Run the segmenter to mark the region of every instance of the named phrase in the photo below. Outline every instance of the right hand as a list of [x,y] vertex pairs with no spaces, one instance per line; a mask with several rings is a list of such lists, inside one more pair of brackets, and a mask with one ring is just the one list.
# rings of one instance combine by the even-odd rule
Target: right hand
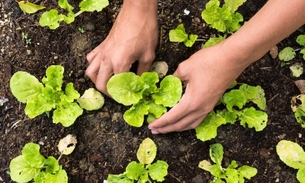
[[137,74],[141,74],[146,71],[148,71],[155,56],[155,50],[158,40],[157,9],[157,2],[154,0],[148,0],[144,5],[144,1],[139,3],[133,2],[128,2],[125,0],[126,4],[122,8],[107,38],[87,55],[87,59],[90,65],[88,67],[85,74],[94,82],[97,89],[108,95],[106,85],[111,76],[123,72],[127,72],[135,61],[139,62],[137,70]]

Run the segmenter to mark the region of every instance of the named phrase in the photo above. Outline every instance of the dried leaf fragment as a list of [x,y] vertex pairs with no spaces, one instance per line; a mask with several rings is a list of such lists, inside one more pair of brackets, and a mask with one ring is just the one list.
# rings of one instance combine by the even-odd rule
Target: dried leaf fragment
[[269,52],[269,53],[273,59],[277,58],[278,54],[278,48],[279,47],[275,46],[271,48]]
[[305,80],[297,80],[296,79],[295,84],[298,88],[301,94],[305,94]]
[[77,140],[75,136],[70,134],[68,134],[68,135],[60,140],[58,144],[58,149],[62,154],[67,155],[71,154],[74,150],[77,143]]

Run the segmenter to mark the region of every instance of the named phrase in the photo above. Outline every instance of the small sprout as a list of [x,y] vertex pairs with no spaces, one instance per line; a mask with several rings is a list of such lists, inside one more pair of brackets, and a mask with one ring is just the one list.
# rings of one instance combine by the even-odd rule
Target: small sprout
[[74,150],[77,143],[77,141],[76,137],[70,134],[60,140],[57,147],[61,154],[67,155],[71,154]]
[[290,66],[290,70],[291,70],[293,76],[296,77],[300,77],[303,73],[303,65],[301,63],[297,63],[295,64]]
[[169,40],[172,42],[176,42],[181,43],[183,42],[185,46],[190,47],[192,47],[196,40],[197,40],[198,36],[199,35],[194,34],[190,34],[190,35],[186,33],[185,29],[183,24],[179,24],[175,29],[171,30],[170,29],[169,36]]
[[284,48],[281,52],[280,50],[279,56],[278,54],[280,60],[285,61],[285,62],[290,61],[295,58],[296,53],[295,52],[293,48],[291,47],[288,47]]

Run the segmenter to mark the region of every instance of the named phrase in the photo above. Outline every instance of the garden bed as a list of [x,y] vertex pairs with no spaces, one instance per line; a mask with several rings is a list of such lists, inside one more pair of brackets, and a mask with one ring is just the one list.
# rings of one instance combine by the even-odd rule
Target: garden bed
[[[196,138],[195,130],[161,135],[152,135],[145,124],[140,128],[131,127],[124,121],[122,115],[127,108],[106,97],[104,107],[97,111],[84,113],[71,127],[67,128],[52,123],[52,119],[45,114],[33,119],[28,118],[24,113],[24,104],[19,103],[12,95],[9,86],[9,81],[13,73],[20,71],[27,71],[40,79],[45,75],[45,71],[48,66],[56,64],[64,66],[65,70],[65,81],[74,83],[75,88],[81,93],[94,85],[85,75],[85,71],[88,65],[85,56],[106,37],[120,9],[122,1],[117,0],[111,1],[109,6],[99,13],[83,13],[73,23],[68,25],[64,24],[54,31],[38,25],[40,13],[30,15],[22,13],[14,0],[8,0],[0,3],[0,28],[1,32],[0,73],[0,96],[9,99],[0,109],[0,182],[10,182],[9,169],[10,160],[19,155],[23,146],[30,141],[40,144],[43,156],[59,156],[57,145],[60,139],[69,134],[74,134],[78,141],[75,151],[70,155],[61,157],[60,163],[67,172],[70,183],[93,183],[102,182],[111,173],[122,173],[129,162],[136,159],[136,152],[140,144],[146,137],[150,137],[156,144],[158,148],[157,159],[166,161],[169,165],[168,173],[165,182],[205,183],[212,180],[212,176],[207,172],[197,167],[200,160],[209,159],[209,145],[219,141],[224,147],[224,162],[227,166],[232,159],[237,160],[239,164],[252,166],[258,168],[258,174],[247,182],[282,182],[297,183],[295,170],[282,163],[276,153],[276,144],[283,139],[294,141],[305,147],[304,136],[305,132],[296,121],[290,106],[291,97],[300,93],[294,82],[295,78],[291,76],[289,67],[281,67],[278,58],[274,59],[268,54],[247,68],[236,81],[253,85],[260,85],[265,91],[267,102],[267,112],[269,116],[267,127],[261,132],[257,132],[253,129],[246,129],[239,125],[225,125],[219,129],[217,138],[207,142],[202,142]],[[201,40],[205,40],[217,32],[205,25],[200,15],[207,1],[192,0],[190,1],[176,0],[159,2],[159,16],[160,40],[156,52],[156,61],[166,61],[169,66],[169,74],[173,73],[179,64],[201,48],[202,42],[196,42],[192,48],[187,48],[183,44],[171,43],[168,39],[168,32],[182,22],[189,32],[198,34]],[[238,10],[247,20],[257,12],[264,4],[264,0],[255,1],[250,0]],[[300,29],[277,45],[279,49],[296,44],[295,39],[298,34],[304,33],[304,29]],[[57,7],[57,1],[38,1],[34,2],[53,8]],[[183,14],[185,9],[191,12],[187,15]],[[302,57],[297,57],[294,61],[301,61]],[[79,28],[84,29],[83,33],[79,32]]]

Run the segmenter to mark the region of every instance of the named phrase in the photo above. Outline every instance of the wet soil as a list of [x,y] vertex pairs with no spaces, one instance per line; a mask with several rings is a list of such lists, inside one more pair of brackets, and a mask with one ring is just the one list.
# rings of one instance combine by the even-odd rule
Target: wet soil
[[[218,137],[208,142],[202,142],[195,138],[195,130],[161,135],[152,135],[145,124],[140,128],[129,127],[123,119],[121,114],[127,109],[106,96],[104,108],[93,112],[86,112],[69,128],[53,124],[51,119],[46,114],[30,120],[24,113],[24,104],[19,103],[10,93],[9,82],[11,75],[18,71],[26,71],[40,79],[44,76],[47,67],[54,64],[64,65],[65,71],[65,82],[73,82],[77,90],[81,93],[94,85],[85,75],[85,71],[88,65],[84,56],[106,37],[113,24],[122,4],[120,0],[112,0],[109,6],[99,13],[85,13],[79,16],[73,24],[63,25],[54,31],[39,26],[38,22],[41,12],[30,15],[22,13],[14,0],[7,0],[0,3],[0,48],[0,96],[9,100],[0,107],[0,182],[12,182],[8,174],[10,160],[19,155],[23,146],[29,142],[39,143],[41,147],[41,152],[45,157],[50,155],[58,157],[57,142],[68,134],[76,135],[78,143],[74,152],[70,155],[61,157],[60,162],[68,174],[70,183],[99,183],[106,179],[109,173],[122,173],[129,162],[136,160],[136,152],[142,140],[149,137],[155,142],[158,148],[157,159],[166,161],[169,165],[168,173],[165,182],[204,183],[209,182],[213,179],[208,172],[198,168],[199,161],[209,158],[208,148],[211,143],[219,142],[224,146],[225,166],[232,160],[237,160],[239,164],[255,166],[258,170],[258,174],[248,182],[258,183],[269,182],[296,183],[296,170],[288,167],[280,161],[275,151],[276,144],[282,139],[292,140],[305,147],[304,135],[305,131],[296,122],[290,107],[291,97],[300,93],[293,81],[297,79],[292,77],[288,67],[281,67],[278,58],[274,59],[268,54],[245,70],[236,81],[253,85],[259,85],[265,90],[267,101],[269,119],[266,129],[261,132],[256,132],[252,129],[246,129],[238,125],[226,125],[221,127],[218,132]],[[205,25],[200,15],[207,1],[191,0],[159,1],[159,14],[160,40],[156,52],[156,61],[166,61],[169,66],[169,74],[173,73],[178,64],[201,48],[202,41],[197,41],[192,48],[187,48],[183,45],[169,42],[168,33],[180,23],[184,23],[188,33],[196,33],[203,42],[217,33]],[[249,0],[239,10],[247,20],[255,14],[263,5],[266,1]],[[289,45],[295,47],[295,36],[305,32],[302,28],[278,44],[279,50]],[[55,0],[46,1],[36,0],[35,3],[42,4],[50,8],[54,8],[58,5]],[[301,56],[297,56],[294,62],[302,62]],[[185,9],[190,11],[189,15],[184,14]],[[79,28],[84,29],[84,33],[79,32]],[[75,6],[79,2],[73,2]]]

